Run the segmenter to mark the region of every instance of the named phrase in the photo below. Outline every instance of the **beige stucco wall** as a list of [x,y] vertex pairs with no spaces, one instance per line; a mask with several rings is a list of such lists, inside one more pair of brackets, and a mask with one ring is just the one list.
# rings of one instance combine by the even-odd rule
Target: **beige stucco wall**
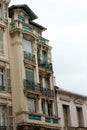
[[70,125],[71,123],[70,127],[79,127],[78,123],[78,119],[77,114],[76,107],[81,107],[82,108],[83,118],[84,126],[86,129],[87,125],[87,101],[86,103],[87,97],[85,97],[81,95],[77,94],[77,95],[73,93],[68,92],[63,90],[57,90],[57,103],[58,111],[58,115],[60,118],[60,124],[63,130],[64,124],[64,118],[63,109],[62,105],[65,104],[63,105],[68,105],[70,109],[70,118],[71,122]]

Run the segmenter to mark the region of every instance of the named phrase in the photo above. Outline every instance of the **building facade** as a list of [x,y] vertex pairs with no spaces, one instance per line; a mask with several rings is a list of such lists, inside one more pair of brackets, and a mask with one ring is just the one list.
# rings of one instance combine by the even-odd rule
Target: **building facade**
[[57,98],[58,114],[61,119],[60,121],[61,129],[62,130],[87,130],[87,97],[83,96],[79,94],[73,93],[68,91],[62,90],[64,89],[59,89],[57,88],[56,94]]
[[11,86],[10,79],[11,81],[10,72],[10,62],[9,47],[10,42],[9,41],[9,33],[8,29],[9,31],[8,22],[8,5],[10,1],[8,0],[0,0],[0,130],[11,130],[13,126],[13,122],[12,107],[12,99]]
[[52,47],[49,44],[49,40],[46,40],[48,39],[42,37],[42,32],[46,30],[44,27],[34,22],[34,21],[37,17],[37,15],[26,5],[14,5],[8,8],[9,0],[0,0],[0,130],[55,130],[59,130],[60,128],[59,123],[59,119],[57,115],[57,107],[55,95],[55,86],[53,72],[52,62],[51,51]]

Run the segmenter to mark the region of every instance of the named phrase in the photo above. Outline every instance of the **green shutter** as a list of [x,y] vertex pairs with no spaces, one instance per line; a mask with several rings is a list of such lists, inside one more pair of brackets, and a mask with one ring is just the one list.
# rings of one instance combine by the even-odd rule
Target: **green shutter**
[[42,104],[42,110],[43,114],[46,114],[45,103],[45,101],[43,101]]
[[52,104],[48,104],[48,115],[51,116],[53,115]]
[[32,69],[26,68],[26,79],[29,81],[34,82],[34,71]]
[[11,82],[10,69],[8,67],[6,70],[6,89],[9,91],[11,91]]
[[45,88],[49,88],[50,86],[50,82],[48,77],[46,78],[45,79]]
[[47,53],[44,51],[42,51],[42,59],[44,64],[46,64],[47,58]]

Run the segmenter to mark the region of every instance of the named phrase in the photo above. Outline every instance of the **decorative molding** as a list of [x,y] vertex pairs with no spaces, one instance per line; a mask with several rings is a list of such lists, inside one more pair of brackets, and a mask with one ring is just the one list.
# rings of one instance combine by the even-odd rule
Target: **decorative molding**
[[70,98],[66,97],[60,97],[60,100],[70,102],[72,100]]
[[74,99],[74,103],[77,104],[83,105],[84,103],[85,102],[81,99],[78,98]]

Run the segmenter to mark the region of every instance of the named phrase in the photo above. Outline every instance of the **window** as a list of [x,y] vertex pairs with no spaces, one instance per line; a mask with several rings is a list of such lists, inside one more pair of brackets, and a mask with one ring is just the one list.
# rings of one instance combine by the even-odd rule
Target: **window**
[[45,88],[49,89],[50,88],[50,84],[49,77],[46,77],[45,80]]
[[34,70],[29,68],[24,69],[26,70],[26,79],[32,82],[34,82]]
[[36,113],[36,100],[31,98],[28,98],[28,111],[31,112]]
[[9,128],[12,128],[13,124],[13,113],[12,106],[8,106],[7,110],[8,120],[8,124]]
[[28,53],[32,53],[32,46],[31,42],[25,39],[23,39],[23,50]]
[[43,83],[41,74],[39,77],[40,87],[43,88]]
[[42,51],[42,58],[43,64],[46,64],[47,60],[47,53],[44,51]]
[[4,50],[3,45],[3,30],[4,29],[0,28],[0,54],[3,54]]
[[42,105],[41,103],[42,107],[42,110],[43,114],[46,114],[45,102],[46,101],[42,101]]
[[5,126],[5,114],[4,109],[1,105],[0,107],[0,126]]
[[18,16],[18,20],[23,21],[21,22],[25,22],[25,18],[23,16],[19,15]]
[[26,78],[26,79],[28,82],[29,88],[34,89],[35,85],[34,87],[34,70],[29,68],[25,68]]
[[48,114],[49,116],[53,116],[52,107],[52,103],[48,103]]
[[7,11],[8,13],[7,8],[7,4],[5,4],[3,5],[4,11],[4,18],[7,19]]
[[77,112],[78,124],[79,126],[83,126],[83,117],[82,108],[78,107],[76,107]]
[[70,126],[70,113],[69,106],[67,105],[63,105],[63,109],[64,121],[65,126]]
[[0,20],[2,20],[2,5],[0,3]]
[[0,90],[3,90],[4,88],[4,78],[3,69],[0,68]]

